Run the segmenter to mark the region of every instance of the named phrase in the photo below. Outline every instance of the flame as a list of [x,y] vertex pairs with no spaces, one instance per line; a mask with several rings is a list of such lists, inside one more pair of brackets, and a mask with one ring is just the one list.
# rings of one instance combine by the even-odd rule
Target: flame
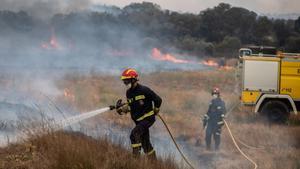
[[41,46],[43,49],[50,49],[49,45],[46,43],[42,43]]
[[70,99],[71,101],[75,101],[75,96],[71,91],[70,89],[66,88],[64,90],[64,96],[66,99]]
[[212,60],[204,60],[206,61],[202,61],[201,64],[208,66],[215,67],[219,67],[219,65],[216,61]]
[[222,70],[233,70],[235,68],[232,66],[223,66],[218,69]]
[[45,49],[49,49],[47,50],[52,49],[61,49],[61,48],[57,40],[55,33],[54,28],[51,28],[51,34],[50,38],[48,42],[43,42],[41,45],[42,48]]
[[204,65],[211,67],[213,67],[220,70],[231,70],[235,68],[231,66],[228,66],[221,63],[224,63],[217,60],[209,59],[203,61],[199,63],[200,62],[195,62],[190,60],[178,59],[174,56],[170,54],[164,54],[157,48],[153,48],[152,51],[152,58],[156,60],[163,61],[167,61],[175,63],[183,64],[192,63]]
[[54,30],[52,30],[52,34],[50,40],[50,44],[52,48],[59,48],[59,45],[57,39],[55,35]]
[[230,70],[235,69],[233,68],[235,67],[226,65],[222,66],[224,65],[221,66],[221,64],[214,60],[208,59],[209,60],[202,61],[201,64],[212,67],[215,67],[219,69],[220,70]]
[[172,55],[170,54],[162,54],[160,50],[156,48],[153,48],[152,51],[152,58],[156,60],[163,61],[167,61],[175,63],[192,63],[192,62],[188,60],[178,59]]

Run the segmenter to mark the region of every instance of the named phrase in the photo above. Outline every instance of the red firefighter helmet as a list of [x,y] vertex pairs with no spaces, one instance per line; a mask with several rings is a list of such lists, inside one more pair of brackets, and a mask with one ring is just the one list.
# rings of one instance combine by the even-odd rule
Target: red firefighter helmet
[[130,79],[137,79],[138,78],[138,74],[136,70],[131,68],[127,68],[129,69],[124,70],[121,76],[121,80]]
[[220,94],[220,89],[218,87],[214,87],[211,94],[214,95],[215,94],[219,96]]

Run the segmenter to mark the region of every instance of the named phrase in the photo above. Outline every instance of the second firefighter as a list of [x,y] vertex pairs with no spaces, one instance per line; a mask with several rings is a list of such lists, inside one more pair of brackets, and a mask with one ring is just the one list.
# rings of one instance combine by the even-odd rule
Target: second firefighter
[[206,137],[205,135],[206,146],[207,150],[211,150],[211,137],[213,136],[215,143],[215,150],[219,150],[220,142],[221,144],[221,129],[224,124],[224,122],[223,120],[225,116],[226,110],[224,101],[222,100],[220,96],[220,92],[218,88],[214,88],[211,93],[213,98],[210,103],[208,111],[205,115],[203,121],[203,125],[204,129],[206,126]]

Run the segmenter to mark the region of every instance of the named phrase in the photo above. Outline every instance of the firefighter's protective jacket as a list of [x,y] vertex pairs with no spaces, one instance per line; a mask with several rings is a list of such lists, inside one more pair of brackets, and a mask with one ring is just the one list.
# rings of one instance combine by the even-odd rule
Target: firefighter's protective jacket
[[216,126],[220,126],[220,127],[224,124],[223,119],[225,117],[226,111],[224,100],[223,102],[222,99],[218,97],[219,98],[212,99],[212,101],[210,103],[209,108],[207,113],[204,117],[203,122],[204,128],[208,122],[208,125]]
[[[149,88],[140,84],[137,84],[137,86],[133,88],[128,89],[126,93],[127,101],[130,108],[131,116],[132,119],[136,122],[140,121],[146,118],[154,115],[154,113],[153,109],[156,108],[160,108],[162,101],[162,99],[154,92]],[[154,106],[153,108],[153,104],[154,102]]]

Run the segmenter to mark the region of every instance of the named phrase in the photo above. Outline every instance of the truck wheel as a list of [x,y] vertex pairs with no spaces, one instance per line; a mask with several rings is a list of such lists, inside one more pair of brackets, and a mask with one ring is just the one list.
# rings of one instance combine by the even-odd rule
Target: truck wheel
[[286,104],[280,101],[276,100],[272,101],[270,101],[264,104],[261,110],[262,115],[266,116],[270,122],[277,123],[284,123],[288,120],[289,116],[289,110]]

